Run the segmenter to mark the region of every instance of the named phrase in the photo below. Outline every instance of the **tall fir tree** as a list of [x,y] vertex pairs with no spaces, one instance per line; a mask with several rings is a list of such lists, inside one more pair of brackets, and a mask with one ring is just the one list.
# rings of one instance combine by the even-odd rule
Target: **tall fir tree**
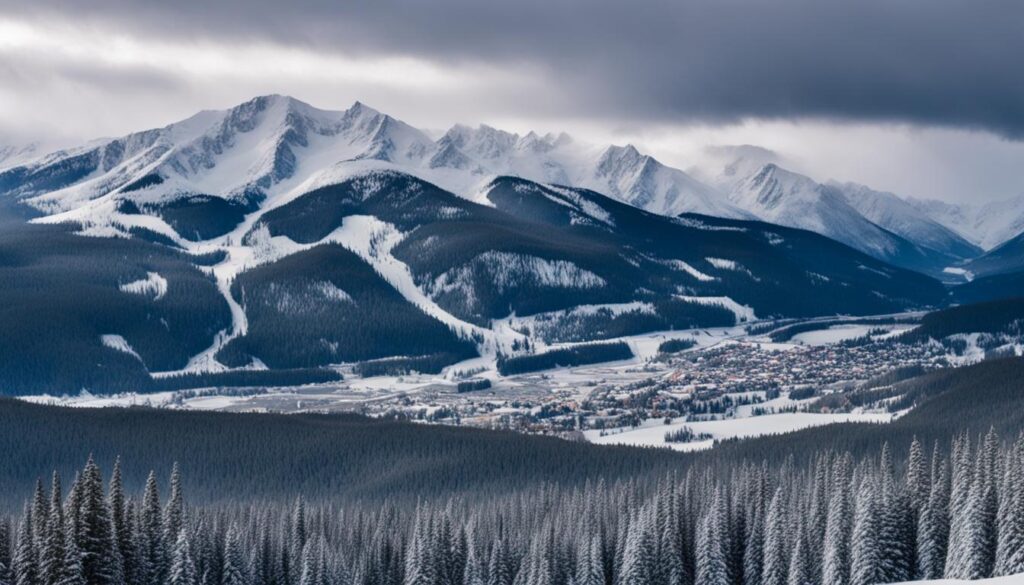
[[884,575],[882,571],[883,552],[880,545],[880,520],[878,510],[878,493],[872,480],[863,479],[857,494],[853,530],[851,541],[851,557],[850,580],[851,585],[871,585],[884,582]]
[[829,504],[827,513],[822,566],[822,584],[827,585],[849,585],[850,545],[853,512],[850,505],[851,459],[847,456],[837,458],[833,466]]
[[123,579],[121,563],[114,537],[110,513],[103,487],[103,483],[99,468],[90,456],[81,476],[81,499],[79,511],[79,523],[78,547],[81,553],[85,579],[91,585],[120,585]]
[[119,457],[115,461],[108,491],[108,504],[110,509],[112,526],[117,552],[121,559],[124,582],[128,585],[136,585],[138,581],[136,562],[137,554],[135,550],[131,524],[128,520],[121,467],[121,461]]
[[1000,576],[1024,573],[1024,433],[1022,433],[1005,461],[1005,468],[1000,501],[998,527],[998,539],[994,575]]
[[12,585],[13,581],[12,562],[12,543],[10,521],[6,518],[0,517],[0,585]]
[[39,556],[37,552],[33,525],[32,506],[26,504],[18,533],[13,563],[14,567],[14,585],[38,585],[40,573],[38,563]]
[[936,446],[936,455],[933,459],[933,467],[931,487],[927,503],[919,518],[917,543],[918,547],[917,556],[918,565],[917,576],[921,579],[932,580],[941,578],[945,572],[949,534],[949,480],[946,462],[939,462]]
[[47,517],[47,525],[41,555],[40,570],[41,584],[46,585],[57,585],[61,583],[64,575],[65,553],[65,527],[62,498],[62,488],[59,474],[54,472],[51,483],[50,500]]
[[138,566],[136,570],[139,576],[140,583],[158,583],[163,581],[167,567],[163,537],[162,516],[159,493],[155,473],[151,471],[147,479],[139,519],[137,552]]
[[190,542],[187,531],[183,528],[179,532],[177,539],[176,539],[167,580],[168,585],[199,585],[196,569]]
[[226,532],[225,540],[223,550],[223,568],[221,582],[222,585],[248,585],[245,573],[245,564],[237,527],[233,525]]
[[762,576],[761,585],[786,585],[788,575],[789,553],[787,534],[787,516],[781,487],[777,488],[770,502],[765,520],[764,531],[764,548]]

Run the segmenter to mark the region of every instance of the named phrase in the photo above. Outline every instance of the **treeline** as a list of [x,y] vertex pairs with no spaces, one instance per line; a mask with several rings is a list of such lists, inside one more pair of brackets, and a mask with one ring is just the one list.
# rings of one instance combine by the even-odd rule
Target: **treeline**
[[533,372],[560,367],[567,367],[621,360],[633,358],[633,354],[628,344],[621,342],[597,343],[580,345],[543,352],[535,354],[510,357],[500,356],[497,362],[497,370],[503,375],[509,375]]
[[478,391],[488,389],[492,387],[491,379],[472,379],[458,382],[457,387],[457,393],[464,393]]
[[[291,499],[298,492],[314,502],[343,497],[399,502],[414,505],[417,499],[452,494],[485,498],[544,483],[568,487],[599,479],[645,478],[666,473],[687,463],[684,455],[664,450],[639,451],[624,447],[602,447],[554,438],[444,425],[424,425],[372,419],[354,414],[275,414],[210,412],[148,408],[70,408],[40,405],[9,399],[0,400],[0,515],[15,508],[22,492],[30,489],[41,470],[55,468],[68,479],[91,452],[99,465],[109,468],[119,454],[129,461],[144,461],[164,476],[174,461],[188,462],[185,484],[196,502],[211,503]],[[129,489],[141,489],[145,480],[144,470],[128,467],[124,479]],[[290,400],[303,400],[301,391]]]
[[795,336],[801,333],[826,329],[836,326],[849,325],[887,325],[901,322],[894,318],[880,318],[876,319],[841,319],[826,321],[813,321],[786,326],[775,330],[769,334],[769,338],[776,343],[789,341]]
[[440,352],[422,356],[390,358],[361,362],[354,367],[355,371],[363,377],[404,375],[412,373],[425,373],[436,374],[441,372],[445,367],[473,356],[465,350],[454,352]]
[[1024,335],[1024,298],[1015,298],[953,307],[927,314],[921,320],[920,326],[896,338],[901,341],[908,342],[927,341],[929,338],[939,340],[952,335],[963,333],[982,333],[997,334],[1001,333],[1018,336]]
[[335,370],[324,368],[306,368],[304,369],[267,370],[241,370],[225,372],[185,374],[155,378],[145,385],[139,387],[138,392],[159,392],[201,388],[227,387],[294,386],[341,381],[344,377]]
[[17,518],[0,521],[0,583],[24,585],[194,585],[218,583],[228,585],[579,585],[786,585],[794,583],[865,585],[920,579],[976,579],[1024,572],[1024,437],[1007,446],[992,432],[976,439],[964,435],[953,440],[948,454],[937,444],[928,449],[915,440],[899,462],[887,444],[877,454],[856,460],[850,453],[823,452],[805,467],[789,462],[777,467],[739,462],[716,472],[698,469],[666,475],[654,484],[597,481],[574,488],[532,487],[508,496],[483,500],[430,499],[416,505],[309,503],[300,496],[292,501],[198,507],[186,505],[183,483],[175,466],[166,503],[162,502],[156,477],[151,472],[140,495],[127,494],[118,463],[107,482],[91,458],[64,495],[60,475],[54,474],[48,490],[41,481]]
[[682,330],[705,327],[728,327],[736,324],[735,314],[721,305],[690,302],[679,299],[654,300],[651,309],[638,309],[617,313],[604,307],[590,312],[576,312],[568,311],[535,317],[533,331],[548,343],[580,342],[616,338],[655,331]]

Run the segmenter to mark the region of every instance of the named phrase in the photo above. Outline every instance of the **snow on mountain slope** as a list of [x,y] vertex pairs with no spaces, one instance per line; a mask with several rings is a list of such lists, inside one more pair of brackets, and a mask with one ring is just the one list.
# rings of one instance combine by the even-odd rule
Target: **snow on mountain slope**
[[172,125],[63,151],[0,172],[0,194],[15,196],[48,216],[79,210],[78,214],[60,218],[80,221],[104,211],[86,212],[81,209],[112,198],[152,206],[189,195],[210,195],[252,206],[266,199],[288,198],[368,169],[395,169],[418,176],[468,199],[480,200],[480,190],[497,176],[512,175],[539,182],[592,188],[648,210],[669,215],[691,212],[730,218],[751,218],[733,207],[720,193],[677,169],[666,166],[630,146],[598,147],[574,142],[567,134],[513,134],[486,126],[475,128],[457,125],[436,141],[405,123],[358,103],[344,111],[323,111],[287,96],[262,96],[228,110],[203,112]]
[[41,155],[42,146],[38,143],[32,143],[25,145],[0,145],[0,170],[24,164]]
[[981,204],[954,204],[936,200],[918,199],[907,199],[908,203],[935,221],[949,228],[985,250],[990,250],[1024,232],[1024,194],[1015,198]]
[[593,178],[581,181],[581,185],[604,191],[624,201],[646,210],[665,215],[675,216],[684,213],[695,213],[737,219],[753,219],[752,215],[734,207],[716,190],[698,181],[682,171],[664,165],[649,155],[640,154],[631,144],[624,147],[612,146],[606,149],[597,162],[596,172]]
[[[207,194],[229,199],[258,200],[274,187],[290,179],[305,178],[340,161],[372,160],[400,164],[419,159],[433,146],[429,137],[412,127],[358,103],[344,112],[328,112],[284,96],[261,96],[227,111],[208,111],[163,128],[133,134],[89,148],[60,152],[21,168],[8,171],[10,181],[20,179],[18,187],[7,191],[47,214],[63,213],[114,193],[141,203],[156,203],[185,194]],[[5,190],[5,176],[0,174],[0,190]]]
[[[369,170],[400,169],[468,199],[488,205],[485,189],[496,176],[511,175],[546,184],[561,184],[595,190],[645,210],[669,216],[692,213],[735,219],[758,219],[816,231],[883,259],[892,260],[899,245],[873,222],[920,245],[953,257],[946,265],[969,255],[970,246],[941,230],[940,221],[915,220],[912,206],[879,205],[881,195],[869,190],[820,185],[803,176],[781,171],[776,153],[750,146],[721,149],[713,156],[723,164],[721,170],[706,177],[713,187],[628,145],[603,147],[578,143],[565,134],[514,134],[483,125],[476,128],[455,125],[436,141],[420,130],[357,102],[345,111],[324,111],[284,95],[261,96],[227,110],[201,112],[181,122],[32,159],[25,164],[0,170],[0,194],[16,197],[57,221],[76,221],[110,231],[115,222],[127,228],[137,224],[122,210],[125,201],[163,218],[187,239],[205,240],[224,233],[246,213],[283,204],[301,194]],[[182,215],[224,213],[217,226],[177,225]],[[187,205],[180,200],[201,195],[219,198],[229,203],[194,201]],[[785,202],[765,191],[779,187],[786,192]],[[779,177],[761,176],[767,160]],[[777,187],[753,182],[759,175]],[[846,198],[836,196],[835,191],[856,193]]]
[[1024,271],[1024,233],[1021,234],[1002,243],[985,254],[966,263],[963,269],[979,277]]
[[856,183],[830,183],[829,185],[840,190],[848,203],[865,217],[874,223],[917,244],[960,258],[973,258],[981,253],[981,249],[974,245],[952,230],[936,221],[911,204],[892,193],[877,191]]
[[[867,254],[896,265],[941,276],[943,268],[965,257],[933,249],[904,238],[873,222],[849,202],[845,191],[838,186],[820,183],[805,175],[786,170],[771,162],[743,179],[734,182],[729,198],[732,203],[765,221],[805,229],[838,241]],[[870,213],[882,216],[887,214],[870,210],[870,205],[863,205]]]
[[601,148],[576,143],[567,134],[540,136],[532,132],[522,136],[484,126],[474,129],[457,124],[439,140],[437,149],[428,164],[433,169],[458,169],[484,176],[512,175],[543,183],[568,185],[593,189],[654,213],[673,216],[683,213],[697,213],[721,217],[751,219],[750,215],[733,207],[720,193],[680,170],[665,166],[652,157],[641,153],[632,145]]
[[847,202],[840,189],[818,183],[808,177],[788,171],[771,163],[736,184],[729,197],[734,204],[765,221],[791,227],[805,229],[828,236],[875,257],[900,265],[906,265],[906,259],[900,258],[910,243],[871,222]]

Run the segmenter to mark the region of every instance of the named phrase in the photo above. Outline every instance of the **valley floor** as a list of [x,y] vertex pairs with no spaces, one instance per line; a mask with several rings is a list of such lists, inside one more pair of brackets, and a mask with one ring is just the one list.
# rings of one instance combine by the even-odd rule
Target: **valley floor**
[[[558,435],[603,444],[668,447],[682,451],[705,450],[723,440],[789,432],[839,422],[888,422],[902,413],[892,396],[870,403],[851,403],[843,397],[885,373],[917,368],[922,371],[974,362],[984,355],[969,345],[958,354],[938,343],[895,344],[891,339],[913,328],[917,313],[860,319],[788,321],[773,330],[767,325],[661,332],[621,338],[634,353],[633,359],[508,376],[498,375],[492,360],[480,358],[454,365],[438,375],[360,377],[344,366],[345,381],[288,388],[213,389],[107,396],[26,397],[27,401],[87,407],[145,405],[198,410],[300,412],[359,412],[374,416]],[[682,340],[693,346],[673,354],[658,351],[666,341]],[[490,387],[459,394],[458,382],[469,379]],[[788,328],[798,333],[779,336],[779,331]]]

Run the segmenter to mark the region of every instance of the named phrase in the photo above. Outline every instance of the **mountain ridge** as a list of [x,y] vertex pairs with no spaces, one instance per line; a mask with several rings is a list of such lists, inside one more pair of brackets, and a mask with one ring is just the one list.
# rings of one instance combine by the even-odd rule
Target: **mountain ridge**
[[[887,221],[885,213],[872,215],[873,206],[861,204],[868,192],[878,199],[889,194],[850,184],[827,183],[819,189],[837,189],[847,194],[843,199],[858,213],[838,209],[829,214],[847,218],[834,225],[818,225],[797,217],[789,222],[756,205],[736,205],[735,186],[763,169],[765,162],[781,167],[772,152],[755,147],[722,150],[728,161],[723,175],[708,181],[667,165],[629,145],[581,145],[566,134],[511,133],[482,124],[474,128],[457,123],[437,139],[397,119],[358,102],[342,111],[322,110],[289,96],[269,95],[255,98],[227,110],[206,110],[178,123],[41,156],[0,172],[0,192],[20,197],[48,214],[67,210],[107,193],[165,184],[151,191],[169,197],[179,191],[246,200],[285,182],[296,188],[305,182],[322,184],[344,176],[346,164],[393,165],[473,201],[492,178],[510,175],[550,184],[566,184],[600,191],[647,210],[669,216],[691,213],[738,219],[763,219],[815,230],[832,238],[858,223],[858,233],[877,241],[870,245],[848,236],[844,241],[888,261],[901,262],[883,251],[897,244],[876,245],[887,237],[866,226],[868,221],[940,256],[951,256],[950,265],[979,252],[959,231],[922,210],[921,205],[892,196],[888,208],[898,207],[899,220]],[[915,258],[903,265],[940,275],[942,261],[937,259],[924,266]],[[226,156],[234,151],[248,153],[248,158]],[[919,225],[914,229],[902,230],[911,219]],[[231,168],[218,177],[215,167]],[[1024,208],[1020,228],[1024,232]]]

